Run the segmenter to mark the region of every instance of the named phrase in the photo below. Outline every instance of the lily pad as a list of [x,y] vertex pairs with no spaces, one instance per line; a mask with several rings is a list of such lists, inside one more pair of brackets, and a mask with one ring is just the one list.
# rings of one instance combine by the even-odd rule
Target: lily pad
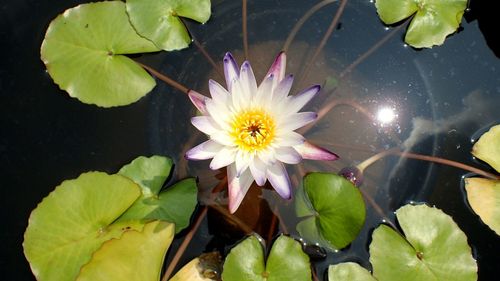
[[123,221],[139,219],[148,219],[163,220],[175,223],[176,234],[189,225],[190,218],[197,204],[197,187],[195,179],[191,178],[185,179],[169,187],[163,191],[159,192],[170,174],[173,163],[171,159],[160,156],[153,156],[149,158],[141,156],[122,168],[119,172],[119,174],[129,178],[141,186],[142,192],[141,196],[118,220]]
[[152,41],[160,48],[167,51],[183,49],[187,47],[191,41],[188,31],[179,17],[183,17],[191,19],[201,23],[208,21],[211,12],[210,8],[210,0],[126,0],[127,11],[130,17],[131,22],[139,34]]
[[395,211],[400,226],[406,237],[402,236],[393,229],[385,225],[381,225],[373,232],[372,241],[369,248],[370,254],[370,261],[373,266],[373,276],[379,280],[390,281],[406,280],[411,281],[467,281],[477,280],[477,264],[473,257],[465,235],[451,218],[440,210],[424,205],[406,205]]
[[328,269],[328,281],[349,281],[353,280],[358,281],[376,281],[376,279],[371,275],[369,271],[359,265],[359,264],[351,262],[345,262],[347,263],[342,263],[334,265],[330,265]]
[[498,234],[500,236],[500,180],[495,180],[480,178],[465,178],[465,187],[469,204],[476,214],[478,214],[482,221]]
[[405,38],[405,42],[414,47],[419,48],[429,48],[435,45],[442,45],[447,36],[455,32],[458,28],[467,5],[467,0],[376,0],[375,4],[379,15],[382,21],[386,24],[394,24],[414,15],[408,28]]
[[264,250],[258,238],[253,235],[244,240],[231,250],[224,263],[222,275],[222,279],[226,281],[287,281],[292,280],[296,281],[311,280],[311,274],[309,258],[302,250],[300,243],[289,237],[281,235],[277,238],[272,247],[266,264],[264,254]]
[[484,133],[474,145],[472,150],[472,154],[478,158],[484,161],[494,168],[496,171],[500,172],[500,125],[496,125],[491,128],[488,132]]
[[67,10],[50,23],[41,47],[41,57],[50,75],[60,88],[67,91],[71,97],[75,97],[84,103],[107,107],[125,105],[135,102],[152,90],[155,85],[155,81],[144,69],[131,59],[123,55],[159,51],[153,43],[137,34],[129,22],[124,3],[120,1],[107,1],[103,2],[84,4]]
[[146,224],[142,231],[129,230],[124,233],[120,239],[113,239],[104,243],[101,248],[94,253],[90,262],[83,267],[76,281],[120,281],[124,280],[135,281],[159,281],[165,255],[174,237],[174,224],[160,221],[154,221]]
[[112,223],[140,196],[140,188],[127,178],[117,175],[109,175],[99,172],[90,172],[80,175],[77,179],[65,181],[46,197],[31,214],[28,226],[25,233],[23,246],[25,255],[37,280],[44,281],[54,280],[63,281],[75,280],[82,266],[90,260],[92,253],[100,247],[102,243],[110,239],[119,237],[128,229],[142,230],[143,224],[136,222],[130,222]]
[[341,249],[347,246],[356,238],[364,224],[366,213],[364,200],[360,192],[351,182],[340,176],[334,174],[324,173],[310,173],[304,179],[304,185],[303,189],[299,191],[296,201],[296,212],[298,217],[306,218],[297,225],[297,229],[302,237],[331,249]]

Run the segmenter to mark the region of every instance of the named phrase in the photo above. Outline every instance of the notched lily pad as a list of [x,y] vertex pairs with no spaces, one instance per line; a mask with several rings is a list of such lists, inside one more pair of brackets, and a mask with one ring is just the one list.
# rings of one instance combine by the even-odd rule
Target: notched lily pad
[[307,175],[304,179],[303,189],[299,190],[296,200],[296,216],[306,218],[297,225],[297,229],[302,237],[313,242],[318,243],[322,246],[335,250],[344,248],[348,245],[356,238],[364,224],[366,215],[365,204],[360,192],[351,182],[340,176],[334,174],[322,173],[312,173]]
[[128,230],[124,233],[120,239],[112,239],[104,243],[99,250],[94,253],[90,262],[81,268],[81,272],[76,281],[120,281],[124,280],[133,281],[156,281],[160,280],[161,270],[166,252],[172,242],[174,235],[174,224],[161,221],[153,221],[145,224],[143,231]]
[[258,238],[253,235],[244,240],[231,250],[224,263],[222,277],[223,281],[287,281],[292,280],[299,281],[312,280],[310,267],[309,258],[302,250],[300,243],[289,237],[282,235],[275,240],[266,263],[265,261],[264,250]]
[[472,150],[472,154],[476,157],[484,161],[490,165],[498,172],[500,172],[500,125],[494,125],[488,132],[484,133],[474,145]]
[[140,188],[132,181],[119,175],[110,175],[99,172],[89,172],[81,175],[76,179],[65,181],[46,197],[31,214],[28,226],[25,233],[23,246],[25,255],[37,280],[44,281],[56,280],[61,281],[74,281],[79,272],[81,267],[89,261],[93,252],[99,248],[103,242],[113,238],[119,238],[123,232],[132,229],[141,230],[144,224],[137,222],[130,222],[112,223],[140,196]]
[[139,34],[155,43],[160,48],[167,51],[177,50],[182,49],[187,47],[191,41],[188,31],[179,17],[183,17],[191,19],[201,23],[208,21],[211,12],[210,7],[210,0],[185,0],[181,1],[177,0],[127,0],[127,11],[130,17],[131,22]]
[[377,281],[370,273],[370,272],[356,263],[350,262],[347,262],[334,265],[330,265],[328,269],[328,280],[331,281]]
[[392,281],[406,280],[411,281],[427,281],[431,280],[440,281],[470,281],[477,280],[477,265],[471,253],[471,249],[467,242],[467,238],[450,216],[446,215],[441,210],[423,205],[406,205],[396,211],[397,218],[406,239],[393,229],[385,225],[381,225],[373,232],[372,241],[369,248],[370,254],[370,261],[373,266],[373,276],[379,280]]
[[135,102],[152,90],[156,83],[154,79],[140,66],[131,59],[123,55],[159,51],[154,44],[138,35],[129,22],[124,3],[120,1],[106,1],[79,5],[66,11],[51,22],[47,30],[41,49],[41,58],[45,64],[50,75],[60,88],[67,91],[71,97],[75,97],[84,103],[107,107],[125,105]]
[[413,15],[413,18],[407,30],[405,38],[405,42],[414,47],[419,48],[429,48],[435,45],[442,45],[447,36],[455,32],[458,28],[467,5],[467,0],[376,0],[376,8],[381,20],[386,24],[394,24]]
[[185,179],[161,191],[161,189],[171,172],[173,163],[170,158],[160,156],[144,157],[142,156],[137,158],[129,164],[121,168],[119,174],[129,178],[141,186],[142,192],[141,196],[118,220],[123,221],[138,219],[148,219],[163,220],[175,223],[176,234],[189,225],[190,218],[197,204],[197,187],[195,179],[191,178]]
[[469,204],[474,211],[481,219],[481,220],[499,235],[500,235],[500,180],[495,180],[480,178],[465,178],[465,187]]

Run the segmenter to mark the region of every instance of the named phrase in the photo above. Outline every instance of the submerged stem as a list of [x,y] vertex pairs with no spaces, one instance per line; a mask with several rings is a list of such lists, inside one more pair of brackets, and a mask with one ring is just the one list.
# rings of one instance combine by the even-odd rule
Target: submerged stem
[[243,43],[245,60],[248,60],[248,41],[247,22],[247,0],[242,0],[242,23]]
[[189,90],[188,88],[174,80],[165,75],[162,74],[157,71],[149,66],[148,66],[136,61],[137,65],[138,64],[145,69],[154,76],[168,84],[178,90],[186,94],[188,94]]
[[312,15],[325,6],[331,3],[338,1],[339,0],[323,0],[315,5],[306,12],[299,20],[292,29],[286,40],[282,49],[284,52],[288,52],[288,49],[291,43],[295,37],[297,33],[304,24]]

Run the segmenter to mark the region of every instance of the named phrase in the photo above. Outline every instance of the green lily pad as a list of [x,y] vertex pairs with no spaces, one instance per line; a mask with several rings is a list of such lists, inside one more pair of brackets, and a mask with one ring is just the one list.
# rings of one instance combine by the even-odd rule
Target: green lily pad
[[465,178],[465,187],[469,204],[474,211],[481,219],[481,220],[499,235],[500,235],[500,180],[495,180],[480,178]]
[[91,172],[80,175],[77,179],[65,181],[46,197],[31,214],[28,226],[25,233],[23,246],[25,255],[37,280],[44,281],[56,280],[61,281],[74,281],[79,272],[81,267],[91,259],[92,253],[100,247],[102,243],[112,238],[119,238],[126,229],[142,229],[143,224],[136,222],[130,222],[112,223],[140,196],[140,188],[127,178],[117,175],[109,175],[99,172]]
[[165,255],[174,237],[174,224],[160,221],[154,221],[146,224],[142,231],[129,230],[124,233],[120,239],[113,239],[104,243],[101,248],[94,253],[90,262],[83,267],[76,281],[120,281],[124,280],[135,281],[159,281]]
[[386,24],[394,24],[414,15],[406,33],[405,42],[414,47],[419,48],[429,48],[435,45],[442,45],[447,36],[455,32],[458,28],[467,5],[467,0],[376,0],[375,4],[379,15],[382,21]]
[[289,237],[281,235],[277,238],[272,247],[266,264],[265,261],[264,250],[258,238],[253,235],[244,240],[231,250],[224,263],[222,275],[222,279],[226,281],[287,281],[292,280],[296,281],[311,280],[311,274],[309,258],[302,250],[300,243]]
[[191,19],[204,24],[209,19],[211,12],[210,0],[126,0],[127,11],[130,17],[131,22],[139,34],[155,43],[160,48],[167,51],[183,49],[187,47],[191,41],[188,31],[179,17],[183,17]]
[[334,265],[330,265],[328,269],[328,280],[331,281],[373,281],[377,280],[371,275],[369,271],[359,265],[359,264],[351,262],[345,262],[347,263],[342,263]]
[[84,103],[107,107],[125,105],[135,102],[152,90],[155,85],[155,81],[144,69],[131,59],[123,55],[159,51],[153,43],[137,34],[129,22],[124,3],[120,1],[107,1],[103,2],[84,4],[67,10],[50,23],[41,47],[41,57],[50,75],[60,88],[67,91],[71,97],[75,97]]
[[334,174],[322,173],[310,173],[304,179],[304,187],[298,193],[296,200],[296,213],[298,217],[304,217],[306,218],[297,225],[297,229],[301,236],[309,240],[331,249],[341,249],[347,246],[356,238],[364,224],[366,213],[364,200],[360,192],[351,182],[340,176]]
[[473,257],[465,235],[451,218],[440,210],[424,205],[406,205],[395,211],[400,226],[406,237],[401,236],[398,232],[385,225],[381,225],[373,232],[372,241],[369,248],[374,277],[379,280],[390,281],[398,281],[402,280],[413,281],[467,281],[477,280],[477,264]]
[[484,133],[474,145],[472,150],[472,154],[478,158],[484,161],[493,167],[496,171],[500,172],[500,125],[494,125],[488,132]]
[[185,179],[169,187],[165,191],[159,192],[170,174],[173,163],[171,159],[160,156],[153,156],[149,158],[141,156],[122,168],[118,174],[129,178],[141,186],[142,192],[141,197],[118,219],[121,221],[147,219],[163,220],[175,223],[176,234],[188,226],[192,214],[197,204],[197,187],[195,179],[191,178]]

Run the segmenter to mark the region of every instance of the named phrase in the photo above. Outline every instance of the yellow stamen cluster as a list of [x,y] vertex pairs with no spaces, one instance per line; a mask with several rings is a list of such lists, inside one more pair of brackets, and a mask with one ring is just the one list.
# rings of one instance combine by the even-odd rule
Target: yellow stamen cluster
[[274,120],[270,115],[263,111],[253,109],[255,110],[245,110],[235,115],[231,124],[231,135],[240,149],[250,152],[257,151],[265,148],[270,144],[274,137],[275,133],[275,124]]

